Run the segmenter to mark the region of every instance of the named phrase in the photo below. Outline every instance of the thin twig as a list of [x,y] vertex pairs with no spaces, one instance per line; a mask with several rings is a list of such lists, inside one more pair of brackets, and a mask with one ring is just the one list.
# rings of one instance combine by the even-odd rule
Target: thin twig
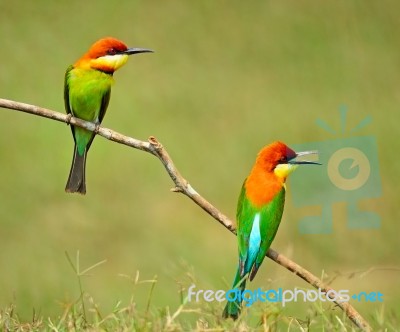
[[[52,119],[58,121],[84,128],[92,132],[96,131],[98,135],[112,141],[132,147],[149,153],[157,157],[162,163],[175,186],[171,190],[175,192],[180,192],[188,197],[220,223],[234,234],[236,234],[236,230],[233,222],[197,192],[180,173],[175,166],[167,151],[155,137],[151,136],[147,142],[126,136],[107,128],[101,127],[96,128],[96,124],[85,121],[58,112],[32,105],[4,99],[0,99],[0,107],[28,113]],[[284,267],[298,276],[314,287],[326,293],[333,289],[326,285],[318,278],[308,271],[299,265],[283,255],[270,248],[267,253],[267,257]],[[347,302],[334,301],[346,314],[349,319],[358,327],[365,331],[370,331],[371,328],[365,319]],[[328,295],[332,300],[335,295],[330,292]]]

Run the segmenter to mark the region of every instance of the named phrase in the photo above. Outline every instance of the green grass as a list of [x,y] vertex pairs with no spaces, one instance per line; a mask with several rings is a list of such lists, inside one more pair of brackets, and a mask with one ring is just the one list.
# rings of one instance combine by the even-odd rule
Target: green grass
[[[351,230],[346,226],[346,205],[340,202],[334,206],[334,232],[326,235],[305,235],[298,232],[298,221],[303,214],[320,207],[297,208],[291,200],[290,187],[283,220],[273,247],[315,273],[338,274],[331,287],[359,292],[381,291],[385,295],[383,304],[350,302],[367,318],[390,328],[392,311],[398,316],[400,303],[399,272],[383,267],[400,267],[398,190],[400,183],[398,124],[400,120],[400,43],[399,4],[393,0],[380,1],[334,0],[317,4],[313,1],[258,1],[251,4],[241,1],[88,1],[18,1],[0,3],[0,28],[1,52],[0,97],[34,104],[63,112],[63,79],[65,70],[98,38],[110,35],[123,39],[128,45],[152,48],[157,53],[135,56],[115,76],[116,80],[104,126],[143,140],[152,134],[162,142],[183,174],[197,190],[225,213],[233,218],[241,184],[261,147],[276,139],[292,144],[326,140],[335,138],[314,124],[319,117],[337,129],[340,124],[338,109],[343,103],[349,108],[348,129],[370,114],[374,121],[359,134],[373,136],[377,139],[383,197],[360,203],[381,215],[382,224],[379,229]],[[226,289],[231,282],[236,265],[237,253],[235,238],[186,198],[169,192],[172,184],[158,160],[146,154],[96,138],[88,157],[87,197],[65,195],[64,190],[72,156],[73,144],[70,129],[61,123],[0,109],[0,306],[6,313],[12,305],[18,325],[31,321],[33,310],[47,327],[49,320],[65,327],[63,303],[70,303],[66,318],[75,312],[78,320],[82,312],[76,278],[64,254],[81,252],[81,264],[85,267],[106,259],[92,277],[84,278],[83,290],[94,298],[104,317],[113,312],[117,302],[122,309],[137,304],[137,315],[144,315],[149,290],[141,286],[132,293],[131,282],[120,275],[134,275],[139,270],[146,279],[158,276],[151,302],[153,312],[169,307],[171,315],[181,305],[178,283],[184,283],[188,269],[183,261],[193,268],[198,284],[208,289]],[[264,264],[251,288],[265,287],[272,279],[272,287],[309,287],[302,280],[268,260]],[[290,316],[304,322],[315,317],[313,309],[301,304],[293,304],[280,313],[280,321],[290,321]],[[179,314],[182,329],[188,316],[193,328],[197,320],[208,319],[194,313]],[[379,268],[368,274],[349,279],[346,275],[352,271],[367,270],[372,267]],[[86,302],[91,325],[103,328],[88,311],[94,306]],[[217,321],[222,307],[214,306],[214,326],[225,323]],[[165,320],[166,313],[148,319],[154,323]],[[338,327],[339,321],[321,313],[322,320],[326,317]],[[120,319],[132,320],[128,310]],[[305,194],[315,192],[316,188],[306,187]],[[303,176],[300,169],[292,176]]]

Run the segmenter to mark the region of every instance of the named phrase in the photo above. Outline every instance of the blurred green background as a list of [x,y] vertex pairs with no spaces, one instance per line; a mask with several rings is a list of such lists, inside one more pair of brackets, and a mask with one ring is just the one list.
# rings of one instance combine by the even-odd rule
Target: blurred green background
[[[0,2],[0,97],[33,104],[63,112],[63,79],[66,68],[83,54],[94,41],[105,36],[114,36],[133,46],[152,48],[156,53],[131,57],[127,65],[115,74],[116,80],[104,126],[145,141],[152,134],[162,142],[183,174],[198,191],[229,216],[234,217],[239,189],[261,146],[278,139],[290,145],[335,138],[314,123],[319,117],[335,128],[340,127],[339,106],[347,104],[349,129],[370,114],[374,122],[358,134],[374,136],[377,140],[383,193],[381,198],[367,202],[369,208],[380,214],[382,222],[380,229],[352,230],[346,226],[345,203],[334,205],[334,231],[325,235],[301,235],[298,230],[299,218],[310,210],[296,208],[290,198],[290,188],[283,221],[273,246],[316,274],[340,275],[331,286],[352,291],[381,291],[384,295],[384,303],[353,303],[366,318],[381,310],[388,312],[400,307],[399,272],[392,268],[399,265],[399,226],[398,189],[400,185],[399,140],[398,132],[400,95],[399,3],[395,1],[272,1],[138,1],[22,1]],[[73,257],[80,250],[82,268],[107,258],[106,262],[82,280],[84,289],[94,297],[101,310],[110,310],[117,302],[128,303],[132,295],[132,283],[119,274],[134,275],[138,269],[142,279],[158,278],[153,301],[155,305],[176,307],[180,304],[179,283],[189,284],[188,271],[193,271],[198,288],[225,289],[233,277],[237,258],[235,238],[183,195],[168,192],[173,185],[160,163],[152,156],[97,137],[89,154],[87,169],[88,193],[85,197],[63,193],[72,158],[73,142],[69,127],[60,123],[1,108],[0,135],[0,308],[14,302],[21,317],[30,318],[33,309],[46,317],[62,314],[63,304],[74,301],[79,295],[76,278],[65,256],[65,250]],[[309,287],[306,283],[267,259],[252,287]],[[283,309],[285,314],[305,319],[308,307],[299,302]],[[139,309],[145,306],[148,289],[144,286],[133,293]],[[378,269],[349,279],[348,272]],[[318,189],[304,187],[304,196]],[[300,169],[293,176],[302,176]]]

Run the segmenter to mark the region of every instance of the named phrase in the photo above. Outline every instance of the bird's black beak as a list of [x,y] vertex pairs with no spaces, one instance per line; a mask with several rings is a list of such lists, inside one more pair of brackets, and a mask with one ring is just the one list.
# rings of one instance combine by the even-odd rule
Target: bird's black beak
[[301,165],[302,164],[309,164],[322,165],[322,164],[316,161],[298,160],[299,157],[307,156],[311,155],[315,155],[317,156],[316,160],[318,157],[318,151],[314,151],[316,150],[313,151],[297,152],[295,157],[288,161],[289,164]]
[[141,53],[153,53],[154,51],[149,49],[139,48],[128,48],[127,50],[122,53],[129,55]]

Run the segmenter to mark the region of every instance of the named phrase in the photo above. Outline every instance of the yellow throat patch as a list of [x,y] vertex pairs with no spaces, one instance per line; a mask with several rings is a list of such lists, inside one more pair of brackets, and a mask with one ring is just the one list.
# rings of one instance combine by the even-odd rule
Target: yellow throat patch
[[287,164],[279,164],[275,167],[274,172],[275,175],[279,178],[283,180],[283,183],[289,175],[290,174],[295,170],[297,169],[298,165],[286,163]]
[[100,57],[96,59],[91,60],[91,64],[92,68],[105,69],[109,71],[115,71],[121,67],[126,63],[128,59],[128,55],[126,54],[118,54],[116,55],[108,55]]

